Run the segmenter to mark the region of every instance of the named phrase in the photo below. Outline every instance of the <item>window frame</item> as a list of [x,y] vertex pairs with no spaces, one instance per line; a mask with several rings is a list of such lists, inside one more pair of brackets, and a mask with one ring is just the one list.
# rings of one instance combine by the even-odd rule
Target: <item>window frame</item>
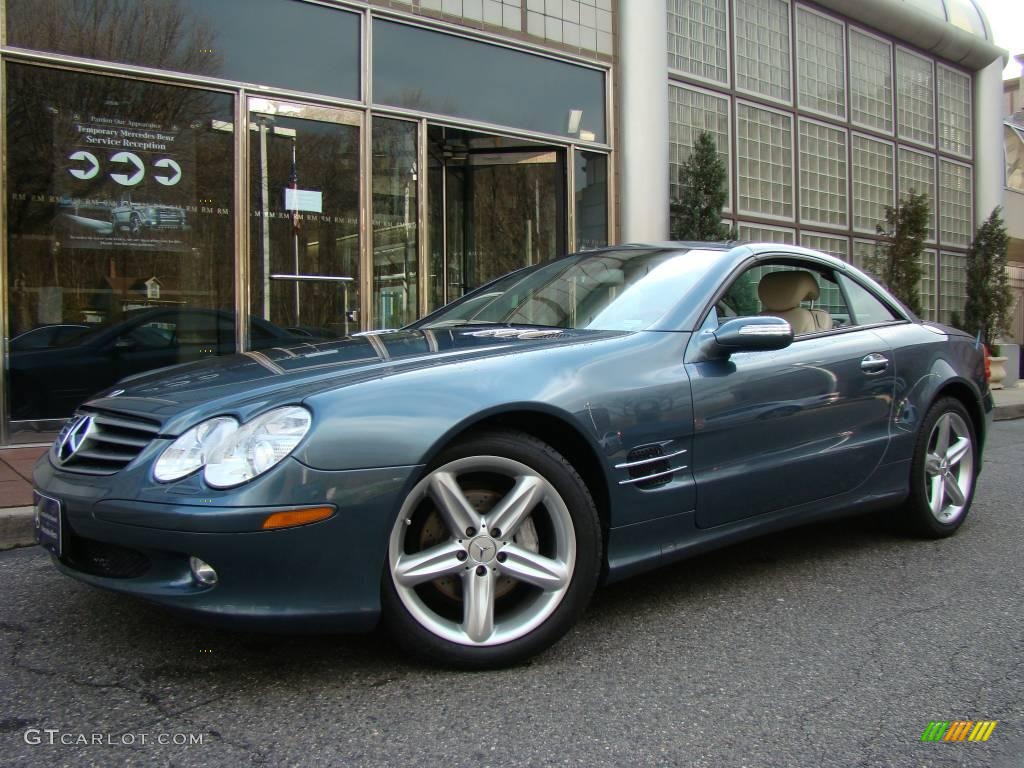
[[854,142],[856,137],[882,144],[888,145],[892,150],[890,165],[890,170],[892,177],[892,182],[889,186],[891,193],[888,203],[889,206],[895,206],[897,198],[898,166],[897,142],[887,138],[857,131],[849,131],[849,192],[850,228],[853,233],[876,235],[875,229],[858,226],[856,222],[857,216],[855,207],[857,200],[854,194]]
[[[798,183],[796,158],[797,148],[797,114],[793,111],[770,106],[762,103],[735,98],[732,113],[732,131],[731,144],[733,148],[731,152],[736,158],[735,169],[732,173],[735,180],[735,193],[732,205],[737,218],[759,219],[792,225],[785,228],[795,228],[798,219],[797,188]],[[789,217],[748,210],[741,208],[739,182],[740,177],[739,134],[740,106],[774,113],[789,119],[790,140],[788,149],[789,157],[789,172],[792,213]],[[758,179],[763,183],[765,179]]]
[[[795,181],[801,202],[801,206],[796,206],[796,220],[802,225],[844,231],[848,231],[852,226],[852,175],[851,171],[852,149],[851,132],[847,126],[801,115],[797,119],[794,134],[796,145],[794,159],[799,163],[801,148],[801,138],[800,125],[804,122],[840,132],[844,136],[845,162],[845,224],[835,224],[812,219],[803,219],[800,209],[803,203],[804,193],[798,173]],[[803,166],[801,162],[799,170],[803,172]]]
[[[893,41],[872,32],[865,28],[852,24],[847,24],[847,35],[846,46],[848,58],[848,101],[849,121],[850,125],[885,136],[892,138],[896,136],[897,125],[896,106],[896,82],[894,46]],[[854,117],[853,96],[852,51],[851,36],[855,33],[870,38],[887,46],[889,50],[888,59],[892,98],[889,115],[891,126],[889,130],[860,121]]]
[[[735,213],[736,204],[733,186],[735,165],[733,147],[735,136],[734,110],[733,106],[734,100],[726,93],[684,82],[669,80],[668,89],[678,88],[705,96],[711,96],[725,102],[727,121],[727,146],[728,146],[726,163],[727,177],[727,200],[722,212],[729,214]],[[669,127],[670,171],[672,166],[671,155],[672,142],[671,137],[672,119],[670,113],[669,120]],[[671,94],[669,100],[670,111],[673,105]],[[672,186],[672,181],[670,177],[670,191]],[[721,150],[716,144],[716,149]]]
[[[918,147],[926,148],[935,153],[938,148],[938,123],[937,112],[938,108],[936,60],[904,45],[896,44],[893,49],[893,66],[894,78],[893,82],[894,98],[894,131],[898,140]],[[901,52],[909,57],[925,62],[931,70],[931,89],[932,107],[931,112],[932,130],[932,138],[931,143],[925,142],[917,138],[905,134],[900,122],[900,103],[901,94],[899,68],[899,56]]]
[[846,307],[850,310],[850,302],[844,286],[838,278],[840,274],[857,284],[893,313],[896,319],[878,323],[845,326],[828,330],[794,336],[792,343],[877,328],[914,322],[915,318],[901,305],[889,300],[887,295],[881,295],[848,265],[840,261],[838,265],[807,254],[781,251],[765,251],[750,255],[734,268],[720,284],[698,316],[699,320],[692,330],[693,334],[710,327],[708,323],[711,314],[719,302],[742,276],[752,268],[780,264],[819,273],[830,272],[836,276],[835,282],[842,294]]
[[941,61],[935,60],[935,98],[937,115],[941,113],[941,104],[942,94],[940,89],[939,70],[945,70],[958,76],[967,78],[968,84],[967,94],[970,108],[969,115],[970,140],[967,144],[967,154],[957,151],[943,148],[940,133],[940,124],[937,118],[936,133],[936,147],[938,152],[945,153],[953,157],[960,158],[973,164],[974,160],[974,154],[973,149],[975,141],[976,126],[974,124],[974,75],[948,65]]
[[[730,1],[726,0],[725,18],[726,24],[726,54],[725,61],[726,77],[723,82],[703,75],[699,75],[668,65],[669,53],[666,49],[666,62],[668,73],[675,78],[691,80],[695,82],[703,83],[711,87],[724,88],[729,88],[733,80],[733,53],[734,47],[733,38],[733,15]],[[672,14],[671,8],[666,7],[666,22]],[[667,35],[673,34],[669,29]]]
[[[817,115],[826,119],[844,123],[848,122],[850,114],[850,103],[849,84],[850,80],[848,42],[848,24],[842,19],[826,13],[806,4],[798,2],[794,5],[793,16],[794,39],[793,48],[794,66],[797,84],[794,99],[796,107],[802,112],[809,114]],[[841,37],[843,72],[842,84],[843,88],[843,112],[839,115],[804,105],[800,103],[800,83],[801,73],[800,58],[796,51],[800,43],[800,25],[799,20],[801,11],[807,12],[839,25],[841,30]]]
[[787,5],[787,14],[789,49],[789,84],[790,98],[787,100],[768,95],[758,91],[739,86],[739,68],[736,61],[738,55],[736,41],[736,19],[739,3],[734,0],[730,4],[731,8],[730,17],[730,39],[732,63],[731,72],[731,81],[737,94],[741,94],[794,109],[796,102],[796,94],[794,90],[796,66],[794,58],[795,50],[794,0],[780,0]]

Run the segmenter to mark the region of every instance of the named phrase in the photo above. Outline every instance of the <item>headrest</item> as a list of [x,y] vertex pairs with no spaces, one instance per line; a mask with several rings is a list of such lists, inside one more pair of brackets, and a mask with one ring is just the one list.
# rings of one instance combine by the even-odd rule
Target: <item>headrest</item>
[[806,271],[780,271],[769,273],[762,277],[758,285],[758,295],[765,311],[785,311],[798,307],[803,300],[816,300],[819,295],[819,285],[811,273]]

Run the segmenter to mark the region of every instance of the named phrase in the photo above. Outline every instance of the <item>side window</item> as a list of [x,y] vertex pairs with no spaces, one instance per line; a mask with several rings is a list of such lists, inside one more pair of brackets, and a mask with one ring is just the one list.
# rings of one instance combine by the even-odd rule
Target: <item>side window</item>
[[833,272],[810,264],[798,264],[791,262],[762,263],[748,269],[737,278],[715,306],[713,312],[719,323],[731,317],[766,315],[778,316],[790,322],[796,336],[829,331],[833,329],[846,327],[851,324],[851,316]]
[[233,332],[233,325],[230,321],[211,312],[198,311],[194,312],[182,313],[177,330],[177,342],[183,346],[199,346],[213,350],[218,349],[218,342],[228,334]]
[[840,275],[839,278],[850,302],[854,322],[858,325],[865,325],[889,322],[901,319],[864,287],[844,275]]
[[175,315],[163,315],[136,327],[129,332],[131,339],[142,349],[165,349],[174,345],[177,326]]

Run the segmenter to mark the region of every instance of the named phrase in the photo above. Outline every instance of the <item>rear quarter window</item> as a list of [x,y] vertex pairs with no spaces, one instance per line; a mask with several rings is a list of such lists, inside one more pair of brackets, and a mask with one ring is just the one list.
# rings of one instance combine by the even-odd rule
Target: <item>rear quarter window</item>
[[850,310],[853,315],[852,322],[858,325],[867,325],[890,322],[901,319],[869,291],[858,283],[839,273],[838,277],[845,291],[849,301]]

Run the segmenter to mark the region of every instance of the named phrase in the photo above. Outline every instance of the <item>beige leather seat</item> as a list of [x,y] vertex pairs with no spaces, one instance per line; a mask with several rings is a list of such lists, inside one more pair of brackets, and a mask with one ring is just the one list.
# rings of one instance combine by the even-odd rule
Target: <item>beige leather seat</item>
[[779,317],[789,322],[795,335],[807,334],[833,329],[832,317],[822,309],[807,309],[800,306],[802,301],[815,301],[819,296],[819,285],[811,273],[802,270],[771,272],[760,279],[758,286],[758,295],[762,304],[761,315]]

